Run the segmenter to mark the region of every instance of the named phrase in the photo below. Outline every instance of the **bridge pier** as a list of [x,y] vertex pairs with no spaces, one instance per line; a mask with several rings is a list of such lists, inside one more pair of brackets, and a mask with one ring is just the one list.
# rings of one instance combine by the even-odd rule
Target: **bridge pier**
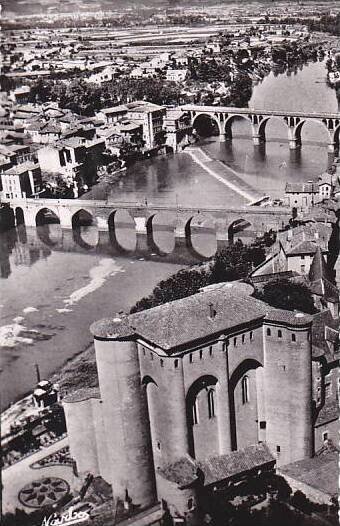
[[252,138],[254,146],[260,146],[264,141],[259,134],[255,135],[252,135]]
[[227,140],[226,135],[224,132],[222,133],[220,133],[219,136],[219,141],[221,142],[225,142]]
[[147,217],[134,217],[136,238],[136,246],[135,251],[139,254],[148,254],[153,251],[156,251],[157,249],[153,241],[152,227],[148,227],[147,222]]
[[261,121],[259,120],[258,116],[252,116],[252,122],[251,126],[252,130],[252,138],[254,146],[258,146],[265,142],[265,137],[264,126],[260,127],[260,125]]
[[72,229],[72,212],[69,210],[64,206],[60,206],[59,209],[59,218],[61,227],[67,229]]
[[229,246],[230,244],[229,238],[228,231],[223,230],[219,231],[219,229],[216,233],[217,251],[221,250]]

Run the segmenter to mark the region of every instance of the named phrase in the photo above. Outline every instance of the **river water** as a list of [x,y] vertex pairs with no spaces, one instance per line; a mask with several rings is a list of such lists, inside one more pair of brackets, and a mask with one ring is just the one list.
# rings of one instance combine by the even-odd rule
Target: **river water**
[[[183,262],[159,258],[147,261],[135,255],[111,255],[94,248],[87,250],[71,243],[60,243],[57,251],[43,242],[43,237],[38,229],[20,229],[0,235],[0,324],[2,408],[29,391],[35,383],[34,363],[38,363],[43,377],[47,377],[65,361],[91,344],[90,323],[102,317],[113,315],[121,310],[127,311],[138,299],[150,293],[155,284],[183,266]],[[320,174],[328,166],[327,135],[321,125],[309,124],[304,126],[302,136],[303,148],[295,152],[289,152],[285,125],[278,120],[271,120],[267,126],[267,141],[265,147],[254,149],[248,125],[245,121],[237,121],[233,129],[233,142],[221,143],[214,138],[205,139],[200,145],[212,158],[220,160],[240,174],[249,185],[275,197],[281,197],[286,181],[306,181]],[[136,164],[129,168],[124,179],[114,185],[100,185],[93,189],[87,197],[154,203],[174,203],[199,207],[209,205],[236,206],[244,204],[244,200],[211,176],[185,153],[161,157]],[[325,83],[326,71],[323,63],[315,62],[289,73],[276,76],[272,73],[255,87],[249,106],[259,108],[316,111],[339,111],[335,93]],[[117,236],[124,248],[134,250],[135,236],[132,221],[121,212],[122,229],[118,229]],[[194,240],[195,248],[207,257],[216,249],[215,236],[206,233],[196,234]],[[165,252],[172,252],[174,235],[161,229],[156,233],[157,243]],[[95,245],[97,233],[90,228],[82,233],[89,244]],[[52,234],[58,239],[71,234],[61,232],[60,226],[54,226]]]

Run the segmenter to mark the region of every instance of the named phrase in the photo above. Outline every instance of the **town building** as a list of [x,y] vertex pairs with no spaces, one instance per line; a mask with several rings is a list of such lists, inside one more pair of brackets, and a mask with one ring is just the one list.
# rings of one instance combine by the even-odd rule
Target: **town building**
[[166,112],[166,108],[146,101],[136,101],[127,105],[128,109],[127,118],[142,126],[143,130],[143,141],[144,139],[146,149],[152,149],[158,145],[158,137],[163,129],[163,123]]
[[39,193],[42,189],[42,181],[41,172],[39,164],[31,162],[25,162],[14,166],[2,172],[1,175],[2,190],[1,195],[6,198],[15,199],[20,199],[33,196]]

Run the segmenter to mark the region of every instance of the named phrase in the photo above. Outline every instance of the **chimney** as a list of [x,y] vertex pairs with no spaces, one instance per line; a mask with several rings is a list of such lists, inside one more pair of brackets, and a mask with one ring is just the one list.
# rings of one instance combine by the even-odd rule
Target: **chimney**
[[210,319],[214,319],[216,315],[217,314],[215,309],[214,308],[213,303],[209,303],[209,315]]

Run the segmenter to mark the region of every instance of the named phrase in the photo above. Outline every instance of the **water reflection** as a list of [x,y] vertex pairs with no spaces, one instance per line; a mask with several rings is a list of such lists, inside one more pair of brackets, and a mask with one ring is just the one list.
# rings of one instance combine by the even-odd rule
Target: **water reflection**
[[38,234],[37,229],[33,229],[36,233],[36,240],[32,242],[32,238],[28,238],[26,229],[24,225],[20,225],[16,228],[0,234],[0,278],[8,278],[11,273],[11,265],[29,267],[31,266],[40,259],[47,259],[51,252],[51,251],[47,245],[41,243]]
[[23,266],[30,267],[40,260],[46,259],[54,252],[59,252],[117,257],[140,258],[168,263],[178,263],[189,264],[205,260],[216,252],[216,234],[212,225],[199,225],[198,221],[194,219],[188,238],[175,242],[174,227],[163,224],[158,218],[152,226],[152,235],[136,235],[133,224],[117,223],[114,228],[98,231],[96,226],[79,227],[72,229],[62,229],[59,224],[42,225],[35,228],[22,225],[0,234],[0,278],[8,279],[14,268]]

